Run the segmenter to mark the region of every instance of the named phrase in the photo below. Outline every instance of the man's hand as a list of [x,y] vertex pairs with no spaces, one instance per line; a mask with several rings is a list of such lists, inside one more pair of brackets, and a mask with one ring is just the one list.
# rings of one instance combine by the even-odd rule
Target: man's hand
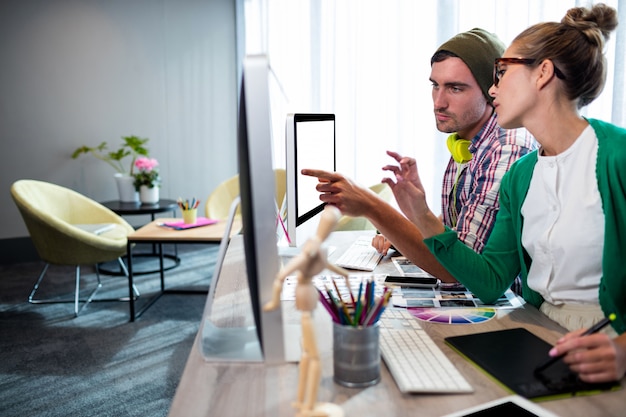
[[382,168],[384,170],[395,171],[397,177],[400,174],[403,178],[403,180],[413,184],[418,188],[421,188],[421,182],[418,173],[415,159],[407,157],[404,157],[397,153],[392,151],[387,151],[387,154],[393,158],[399,163],[399,167],[394,165],[388,165]]
[[399,165],[386,165],[383,170],[392,172],[395,178],[386,178],[382,181],[387,184],[391,189],[399,207],[407,218],[420,229],[423,237],[429,237],[440,233],[444,231],[444,227],[440,220],[431,212],[426,202],[425,190],[419,177],[415,159],[402,156],[394,152],[387,151],[387,154],[396,160]]
[[395,178],[386,178],[382,180],[390,187],[399,206],[402,211],[410,220],[416,224],[420,217],[429,212],[426,202],[425,196],[425,192],[418,174],[416,163],[415,159],[401,156],[395,152],[387,151],[387,153],[397,161],[399,165],[386,165],[382,169],[393,173]]
[[392,243],[381,234],[376,234],[372,239],[372,245],[377,251],[385,256],[387,255],[388,251],[391,247]]

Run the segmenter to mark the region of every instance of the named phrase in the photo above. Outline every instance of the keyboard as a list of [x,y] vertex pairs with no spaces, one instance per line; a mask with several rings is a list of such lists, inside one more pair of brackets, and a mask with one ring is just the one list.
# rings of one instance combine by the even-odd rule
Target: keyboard
[[359,236],[350,246],[334,263],[339,266],[344,268],[367,271],[373,271],[383,257],[371,244],[372,238],[371,236]]
[[388,308],[384,312],[380,320],[380,345],[381,355],[401,392],[406,393],[470,393],[474,390],[425,331],[421,327],[417,319],[404,309]]

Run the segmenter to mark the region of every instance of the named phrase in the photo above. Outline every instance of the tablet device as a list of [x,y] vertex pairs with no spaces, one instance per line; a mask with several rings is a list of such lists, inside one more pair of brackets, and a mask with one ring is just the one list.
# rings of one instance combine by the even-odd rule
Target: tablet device
[[504,330],[449,337],[444,339],[447,344],[495,379],[511,392],[529,399],[536,400],[592,394],[619,388],[619,382],[592,384],[581,381],[561,359],[536,376],[534,369],[546,361],[552,345],[522,327]]
[[519,396],[514,395],[505,397],[457,412],[446,415],[442,417],[558,417],[557,415]]

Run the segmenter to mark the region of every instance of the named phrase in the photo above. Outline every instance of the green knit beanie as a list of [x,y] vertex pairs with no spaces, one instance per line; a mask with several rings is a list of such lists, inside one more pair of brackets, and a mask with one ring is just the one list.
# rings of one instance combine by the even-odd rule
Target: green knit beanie
[[493,77],[494,63],[495,59],[501,57],[505,49],[504,45],[495,34],[491,33],[479,28],[474,28],[472,30],[458,34],[443,44],[437,49],[436,53],[440,51],[447,51],[456,55],[465,62],[471,71],[480,87],[485,97],[491,102],[492,98],[488,92],[493,83]]

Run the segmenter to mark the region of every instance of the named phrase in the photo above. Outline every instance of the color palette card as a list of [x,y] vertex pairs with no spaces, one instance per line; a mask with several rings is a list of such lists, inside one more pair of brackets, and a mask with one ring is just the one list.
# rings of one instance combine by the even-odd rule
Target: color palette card
[[484,303],[470,291],[464,287],[458,286],[453,289],[443,289],[441,287],[430,289],[403,287],[395,287],[391,301],[395,307],[416,308],[516,308],[522,306],[523,300],[515,295],[511,290],[507,290],[495,303],[491,304]]

